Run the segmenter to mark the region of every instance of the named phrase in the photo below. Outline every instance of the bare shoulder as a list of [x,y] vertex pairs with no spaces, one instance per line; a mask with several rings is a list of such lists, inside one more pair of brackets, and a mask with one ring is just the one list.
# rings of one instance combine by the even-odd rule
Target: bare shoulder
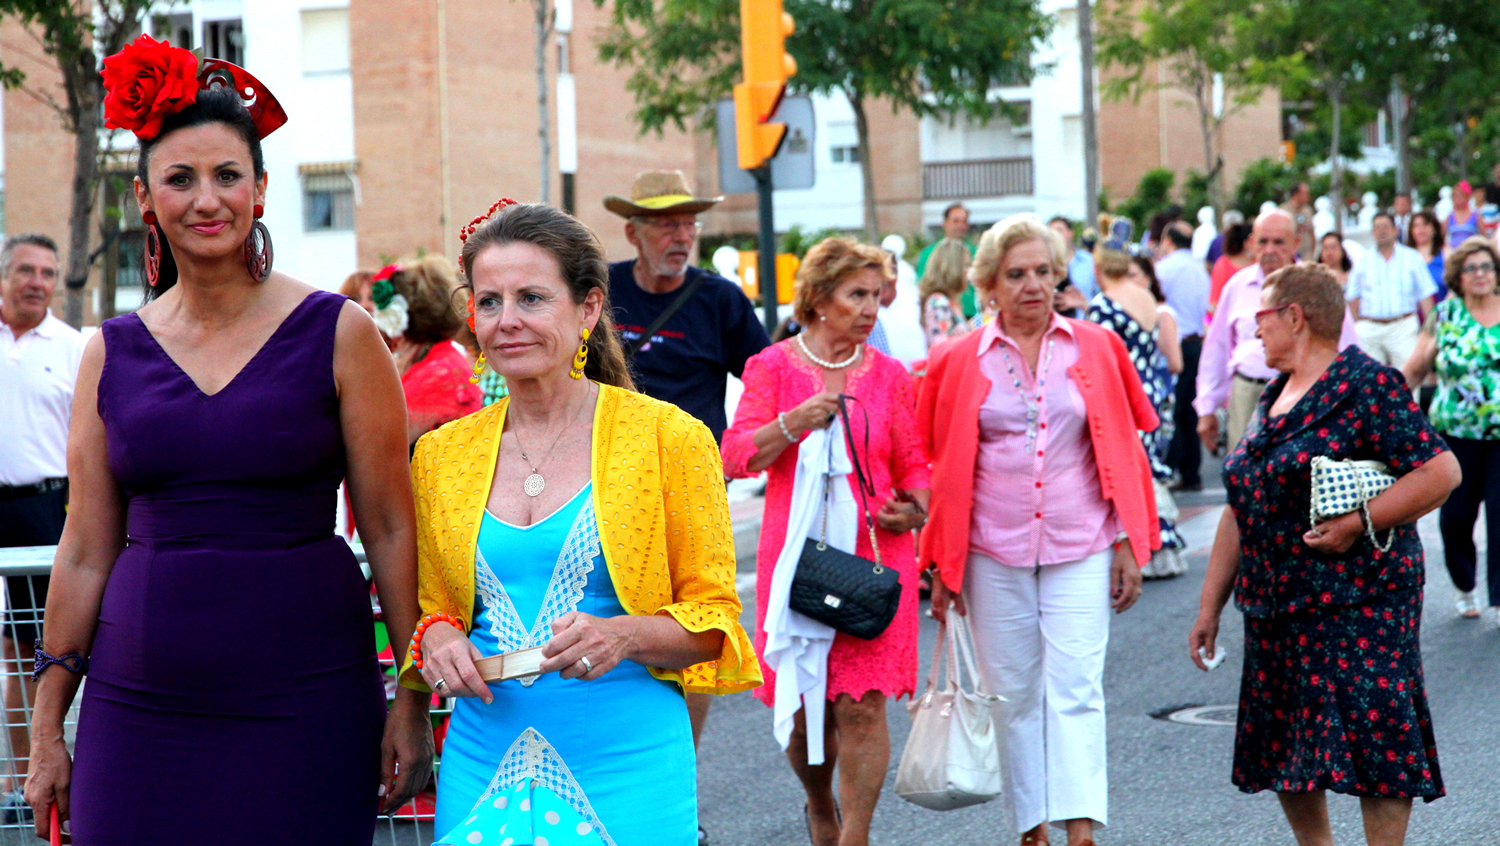
[[1155,313],[1157,304],[1155,298],[1148,290],[1135,285],[1123,286],[1116,292],[1123,303],[1133,309],[1140,309]]
[[106,348],[105,333],[100,331],[92,333],[85,342],[80,363],[79,379],[80,383],[87,377],[92,383],[97,381],[106,359]]

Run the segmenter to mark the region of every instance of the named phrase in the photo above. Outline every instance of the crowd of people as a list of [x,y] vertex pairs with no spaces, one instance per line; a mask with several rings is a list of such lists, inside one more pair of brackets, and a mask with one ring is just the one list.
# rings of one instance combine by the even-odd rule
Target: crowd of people
[[[340,296],[273,270],[260,141],[286,121],[272,94],[241,69],[142,38],[125,49],[177,95],[122,81],[106,59],[107,120],[139,137],[136,198],[148,227],[148,303],[85,338],[49,313],[59,260],[47,237],[15,235],[0,250],[0,425],[14,436],[0,455],[0,526],[8,545],[58,545],[51,580],[8,585],[5,658],[36,661],[32,682],[7,677],[6,709],[34,702],[31,730],[12,731],[12,750],[31,765],[6,796],[7,814],[33,808],[39,836],[59,824],[87,845],[168,842],[370,844],[376,808],[397,809],[431,780],[433,695],[452,698],[434,814],[439,844],[699,844],[696,749],[713,696],[750,690],[773,710],[773,732],[805,794],[804,823],[813,846],[865,846],[890,762],[886,702],[916,692],[921,577],[929,576],[933,617],[971,632],[984,688],[1005,698],[995,713],[1008,818],[1023,845],[1090,846],[1109,820],[1104,673],[1111,618],[1139,600],[1143,581],[1187,571],[1173,494],[1202,488],[1202,451],[1226,450],[1224,509],[1188,643],[1191,661],[1207,669],[1230,598],[1246,620],[1242,691],[1231,778],[1243,792],[1275,791],[1300,844],[1330,843],[1326,792],[1359,796],[1370,844],[1403,843],[1412,800],[1445,793],[1420,664],[1423,550],[1414,522],[1436,508],[1461,616],[1481,615],[1474,527],[1480,505],[1500,531],[1500,253],[1477,227],[1464,185],[1447,220],[1399,209],[1374,216],[1374,244],[1355,260],[1338,234],[1313,239],[1306,188],[1252,221],[1232,220],[1202,256],[1180,211],[1158,215],[1139,242],[1121,222],[1011,215],[969,242],[970,211],[958,204],[943,212],[944,237],[918,257],[920,330],[928,355],[909,367],[882,349],[894,333],[897,257],[847,237],[814,245],[798,269],[791,331],[773,344],[737,285],[691,265],[704,213],[723,198],[696,196],[680,172],[651,170],[606,203],[637,255],[611,264],[593,231],[549,206],[500,200],[462,229],[459,263],[428,255],[350,276]],[[743,630],[725,480],[765,475],[753,634]],[[341,496],[358,531],[398,662],[398,689],[388,700],[377,663],[367,586],[333,523]],[[1320,513],[1319,462],[1384,474],[1389,486],[1343,510]],[[887,609],[875,625],[807,586],[831,565]],[[1500,623],[1500,552],[1488,549],[1488,598]],[[71,749],[62,727],[85,674],[79,728]],[[744,381],[735,414],[725,412],[728,377]]]

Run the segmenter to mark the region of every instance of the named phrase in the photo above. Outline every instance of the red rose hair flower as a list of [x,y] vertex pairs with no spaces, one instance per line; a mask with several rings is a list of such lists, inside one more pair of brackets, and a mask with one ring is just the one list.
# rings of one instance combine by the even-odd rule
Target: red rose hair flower
[[197,57],[191,52],[143,35],[103,61],[102,77],[105,90],[105,119],[107,127],[132,130],[139,139],[150,139],[159,134],[163,119],[195,103],[199,89]]

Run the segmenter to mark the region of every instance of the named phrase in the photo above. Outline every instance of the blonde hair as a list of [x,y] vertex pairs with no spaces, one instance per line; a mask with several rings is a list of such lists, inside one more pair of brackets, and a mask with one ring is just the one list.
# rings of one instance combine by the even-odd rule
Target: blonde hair
[[1051,257],[1054,270],[1059,279],[1066,274],[1067,258],[1061,237],[1034,214],[1022,213],[1004,219],[995,224],[982,235],[969,272],[970,281],[984,293],[992,289],[1001,265],[1009,251],[1019,244],[1040,239],[1046,246]]
[[962,240],[945,238],[936,245],[929,258],[919,285],[920,300],[924,302],[935,293],[955,296],[961,293],[967,285],[966,275],[970,258],[967,245]]
[[796,320],[804,326],[809,325],[816,319],[815,308],[831,299],[838,286],[855,273],[866,268],[877,269],[883,281],[894,281],[895,275],[891,255],[881,248],[862,244],[849,238],[831,237],[820,242],[808,251],[796,275],[796,284],[793,302],[793,314]]
[[[1129,253],[1122,250],[1108,249],[1106,239],[1100,237],[1093,251],[1094,266],[1099,274],[1114,280],[1121,279],[1128,275],[1132,259]],[[1113,222],[1113,218],[1102,213],[1099,217],[1099,231],[1103,233],[1108,232]],[[1075,286],[1079,280],[1073,280]]]

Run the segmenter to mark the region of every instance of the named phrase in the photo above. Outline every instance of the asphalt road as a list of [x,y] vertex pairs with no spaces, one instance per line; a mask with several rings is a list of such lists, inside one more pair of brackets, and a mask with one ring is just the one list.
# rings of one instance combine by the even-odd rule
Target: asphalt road
[[[1235,705],[1238,695],[1242,635],[1239,615],[1230,608],[1224,615],[1221,639],[1231,649],[1224,665],[1205,675],[1187,660],[1186,636],[1195,617],[1208,548],[1220,511],[1213,507],[1183,523],[1193,553],[1190,573],[1171,581],[1146,583],[1141,602],[1113,622],[1106,674],[1109,739],[1110,825],[1097,834],[1100,846],[1202,846],[1290,844],[1294,842],[1273,794],[1244,795],[1229,782],[1233,726],[1178,724],[1157,715],[1194,705]],[[1460,620],[1453,609],[1454,591],[1445,572],[1435,514],[1420,524],[1429,560],[1423,643],[1426,677],[1448,797],[1414,808],[1408,843],[1412,846],[1463,846],[1495,843],[1500,826],[1500,765],[1495,736],[1500,710],[1500,633],[1493,620]],[[714,846],[800,845],[808,843],[802,816],[803,795],[771,733],[770,710],[746,693],[718,700],[708,720],[700,756],[700,816]],[[888,709],[894,754],[874,820],[872,844],[987,846],[1019,842],[1001,801],[940,814],[905,802],[892,792],[896,766],[910,723],[904,700]],[[1330,811],[1338,844],[1364,844],[1357,800],[1330,794]],[[924,616],[921,628],[924,678],[935,635],[936,624]],[[1210,492],[1187,499],[1206,504],[1223,497]],[[743,600],[753,610],[753,599],[747,590]]]

